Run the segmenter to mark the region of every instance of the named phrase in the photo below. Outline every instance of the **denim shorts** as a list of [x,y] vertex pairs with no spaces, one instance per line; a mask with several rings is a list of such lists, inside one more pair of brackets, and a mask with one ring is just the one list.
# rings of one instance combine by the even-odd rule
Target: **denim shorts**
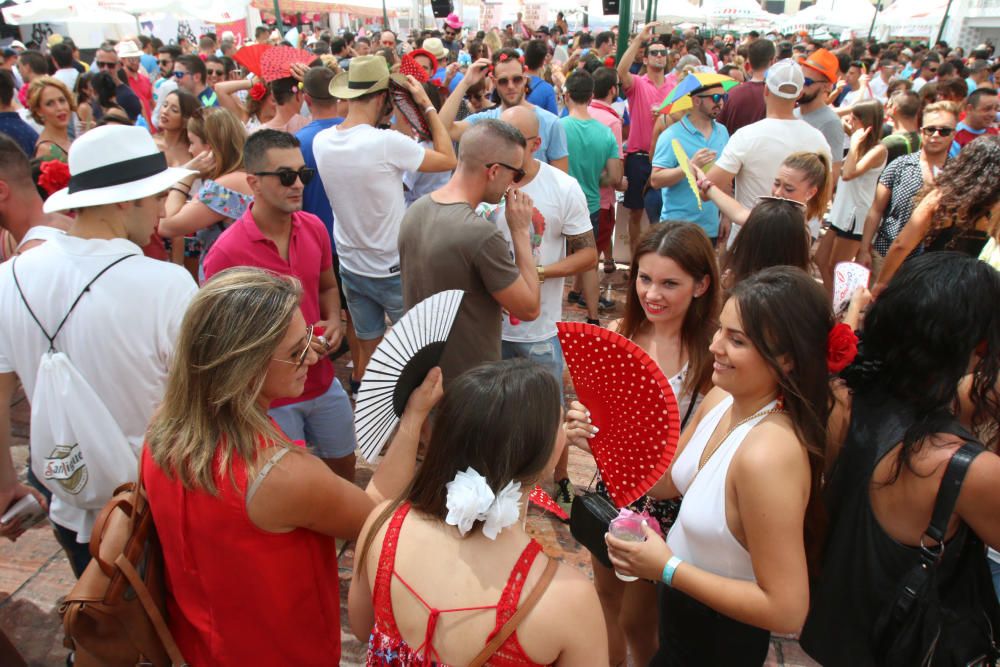
[[502,341],[502,359],[509,359],[519,358],[531,360],[547,369],[557,380],[560,392],[560,401],[563,401],[563,379],[564,361],[558,337],[557,335],[545,340],[534,342],[528,342]]
[[346,297],[346,303],[358,338],[362,340],[374,340],[380,338],[386,331],[385,319],[387,315],[393,324],[402,316],[404,310],[400,274],[383,278],[376,278],[354,274],[341,266],[340,271],[341,286]]
[[305,441],[310,451],[320,458],[327,459],[343,458],[353,453],[356,447],[353,411],[348,397],[339,380],[335,378],[326,393],[313,399],[273,408],[268,412],[289,439]]

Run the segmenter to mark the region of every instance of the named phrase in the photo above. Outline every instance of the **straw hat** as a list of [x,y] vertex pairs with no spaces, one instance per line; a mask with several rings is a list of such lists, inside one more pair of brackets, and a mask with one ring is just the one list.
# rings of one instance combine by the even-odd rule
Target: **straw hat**
[[152,137],[146,129],[132,126],[108,125],[89,130],[75,142],[69,156],[70,179],[68,187],[54,193],[44,202],[43,211],[47,213],[128,201],[151,196],[164,191],[181,179],[196,172],[183,168],[169,168],[164,155],[157,147]]
[[439,61],[448,55],[448,49],[443,44],[441,39],[437,37],[425,39],[422,44],[422,48],[432,54]]
[[144,54],[132,40],[125,40],[120,42],[115,46],[115,50],[119,58],[139,58]]
[[349,71],[338,74],[330,83],[329,92],[335,98],[347,100],[388,89],[390,79],[394,80],[402,85],[406,86],[406,78],[398,74],[391,74],[386,61],[382,55],[372,55],[368,56],[359,56],[351,59]]

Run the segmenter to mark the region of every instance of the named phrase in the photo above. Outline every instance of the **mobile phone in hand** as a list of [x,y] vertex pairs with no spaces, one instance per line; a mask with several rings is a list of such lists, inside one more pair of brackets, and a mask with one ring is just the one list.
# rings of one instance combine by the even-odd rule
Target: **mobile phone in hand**
[[25,530],[37,524],[46,519],[47,513],[41,506],[33,495],[29,494],[17,501],[12,503],[0,519],[0,524],[6,525],[20,519],[21,528]]

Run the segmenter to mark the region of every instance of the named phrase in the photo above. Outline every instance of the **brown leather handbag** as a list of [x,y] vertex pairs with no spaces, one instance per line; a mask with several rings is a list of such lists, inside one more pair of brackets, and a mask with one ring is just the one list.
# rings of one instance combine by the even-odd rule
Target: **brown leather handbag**
[[92,532],[90,551],[93,558],[61,606],[65,635],[65,645],[75,651],[76,666],[133,667],[139,665],[181,667],[186,664],[167,626],[162,551],[158,541],[140,470],[139,481],[120,486],[98,516]]

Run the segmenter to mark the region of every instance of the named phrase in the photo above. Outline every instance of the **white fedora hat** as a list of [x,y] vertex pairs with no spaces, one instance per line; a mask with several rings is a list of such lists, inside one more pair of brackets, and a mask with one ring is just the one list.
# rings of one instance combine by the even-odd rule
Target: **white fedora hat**
[[68,187],[54,193],[44,202],[43,211],[47,213],[134,200],[155,195],[167,189],[179,180],[195,172],[189,169],[168,167],[164,154],[160,152],[148,131],[140,127],[109,125],[90,130],[74,142],[69,157],[70,180]]
[[143,52],[138,47],[134,41],[130,40],[124,40],[115,45],[115,50],[119,58],[138,58],[142,56]]

